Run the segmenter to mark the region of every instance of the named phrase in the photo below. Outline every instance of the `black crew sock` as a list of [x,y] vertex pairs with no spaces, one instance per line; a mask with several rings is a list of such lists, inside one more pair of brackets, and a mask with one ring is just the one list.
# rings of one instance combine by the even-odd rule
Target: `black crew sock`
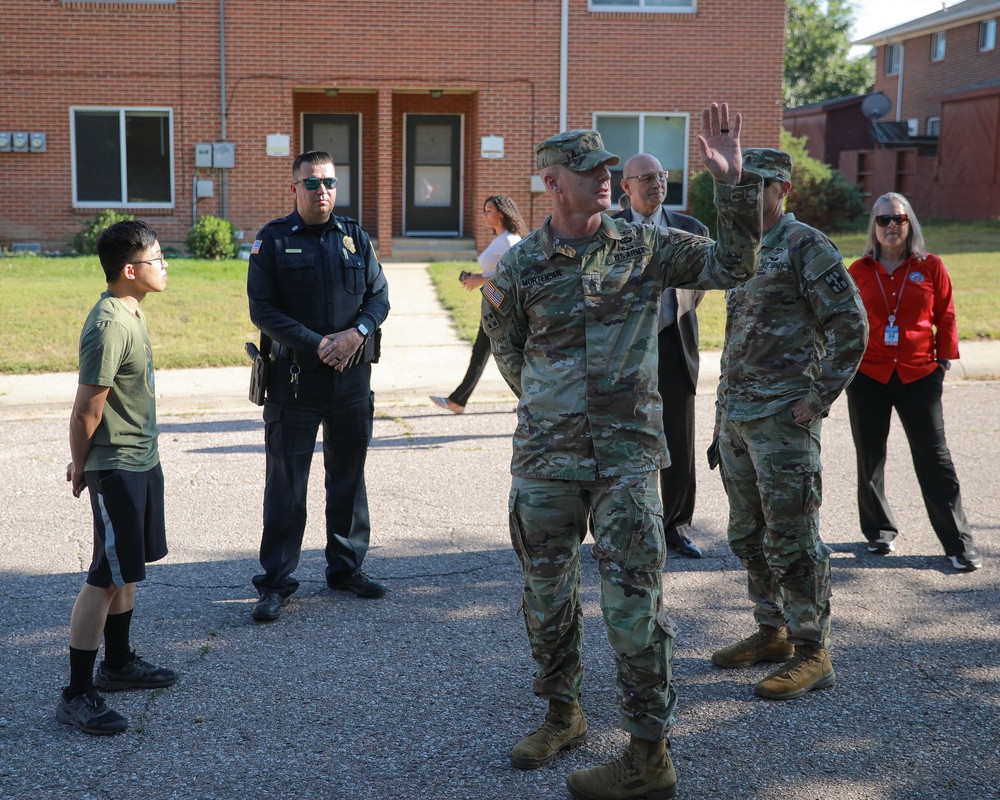
[[108,668],[119,669],[132,659],[129,637],[133,609],[121,613],[107,616],[104,631],[105,655],[105,663]]
[[70,684],[64,691],[64,695],[68,701],[94,688],[93,679],[94,669],[98,650],[80,650],[70,646]]

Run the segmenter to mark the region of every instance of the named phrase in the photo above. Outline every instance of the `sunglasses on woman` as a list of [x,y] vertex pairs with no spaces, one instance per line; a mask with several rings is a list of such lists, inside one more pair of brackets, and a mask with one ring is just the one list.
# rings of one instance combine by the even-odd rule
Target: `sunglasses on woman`
[[875,220],[876,225],[883,228],[887,227],[891,222],[896,224],[898,227],[908,222],[908,215],[904,214],[896,214],[894,215],[876,215]]

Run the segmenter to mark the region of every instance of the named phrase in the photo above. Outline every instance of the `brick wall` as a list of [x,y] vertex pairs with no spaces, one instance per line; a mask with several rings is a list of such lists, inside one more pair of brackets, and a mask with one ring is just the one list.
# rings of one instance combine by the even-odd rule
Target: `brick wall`
[[[193,219],[193,181],[198,177],[215,179],[215,197],[197,203],[197,215],[222,213],[224,184],[229,218],[249,238],[266,221],[291,209],[288,187],[291,162],[301,146],[301,113],[358,113],[362,119],[362,217],[366,227],[383,241],[402,232],[403,118],[405,113],[454,113],[463,115],[464,149],[463,229],[482,249],[491,237],[481,224],[482,201],[492,193],[510,193],[532,226],[541,222],[548,210],[547,197],[529,192],[534,166],[532,147],[559,127],[559,55],[560,3],[553,0],[425,0],[415,3],[381,0],[319,4],[302,0],[226,0],[226,138],[236,145],[234,170],[194,169],[194,144],[221,139],[219,0],[181,0],[171,5],[65,3],[58,0],[5,0],[0,73],[0,131],[43,131],[48,137],[46,154],[0,153],[0,243],[36,241],[63,250],[92,210],[73,209],[69,107],[83,105],[173,108],[174,208],[133,212],[154,224],[163,243],[181,247]],[[745,115],[743,142],[746,146],[777,145],[780,126],[785,0],[760,0],[749,19],[738,0],[699,0],[698,14],[590,13],[586,0],[571,0],[567,126],[591,127],[594,112],[685,112],[691,114],[690,170],[699,168],[700,109],[710,100],[725,100]],[[269,132],[291,135],[291,157],[267,157],[264,142]],[[505,137],[504,159],[481,159],[478,142],[485,134]],[[329,99],[321,89],[336,85],[343,91]],[[430,98],[429,88],[444,88],[444,97]]]
[[[903,89],[898,118],[904,122],[913,118],[919,119],[918,135],[926,135],[927,117],[940,117],[942,95],[959,88],[1000,78],[1000,46],[985,52],[979,52],[979,20],[946,30],[946,52],[943,60],[931,61],[931,33],[907,39],[904,44],[904,58],[902,71]],[[887,117],[896,120],[899,76],[884,76],[885,45],[877,48],[876,78],[873,91],[881,91],[892,100],[892,109]]]

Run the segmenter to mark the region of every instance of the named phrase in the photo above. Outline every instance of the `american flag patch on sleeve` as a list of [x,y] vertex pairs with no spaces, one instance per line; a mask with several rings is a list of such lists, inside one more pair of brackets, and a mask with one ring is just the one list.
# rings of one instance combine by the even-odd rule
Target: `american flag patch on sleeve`
[[505,298],[504,294],[489,280],[483,286],[481,290],[483,295],[487,300],[492,305],[499,311]]
[[259,251],[262,244],[262,240],[255,240],[252,246],[251,251],[251,255],[258,254]]

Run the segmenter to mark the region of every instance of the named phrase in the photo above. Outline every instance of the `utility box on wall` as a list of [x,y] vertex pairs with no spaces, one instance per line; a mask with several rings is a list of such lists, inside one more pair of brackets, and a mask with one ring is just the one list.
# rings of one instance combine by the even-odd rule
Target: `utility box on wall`
[[213,150],[213,162],[212,166],[216,168],[229,169],[235,167],[235,145],[230,142],[216,142],[212,144]]
[[209,143],[200,143],[195,145],[195,168],[208,168],[212,167],[212,145]]

